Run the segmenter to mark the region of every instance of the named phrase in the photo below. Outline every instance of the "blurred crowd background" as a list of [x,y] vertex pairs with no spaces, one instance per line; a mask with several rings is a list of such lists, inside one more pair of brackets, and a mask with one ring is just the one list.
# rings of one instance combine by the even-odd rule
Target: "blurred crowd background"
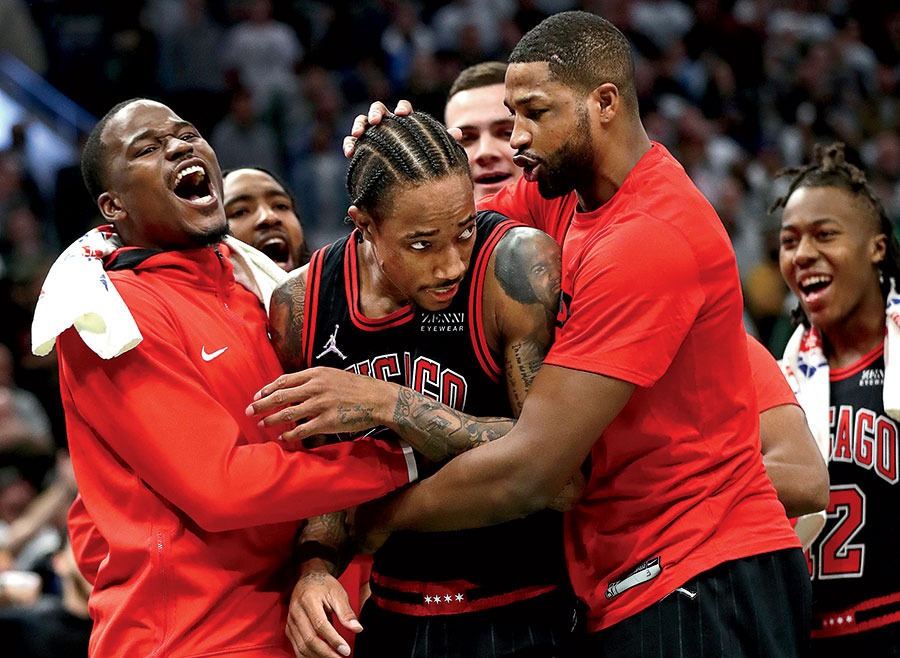
[[136,96],[155,97],[195,124],[214,146],[223,169],[255,163],[282,175],[296,195],[303,224],[314,248],[346,231],[345,160],[339,147],[354,118],[374,100],[408,100],[441,119],[447,91],[461,68],[488,59],[504,60],[521,35],[551,13],[580,8],[609,18],[631,39],[636,55],[640,102],[649,136],[669,147],[717,210],[731,236],[743,280],[747,326],[778,356],[789,334],[788,310],[794,305],[777,269],[778,221],[767,210],[782,191],[774,173],[806,160],[814,143],[843,139],[850,158],[862,166],[895,222],[900,217],[900,4],[895,0],[361,0],[0,0],[0,371],[0,568],[41,573],[44,594],[61,589],[50,559],[62,545],[64,501],[75,489],[64,453],[66,442],[54,358],[30,355],[30,320],[44,274],[60,251],[99,220],[80,178],[78,151],[94,121],[117,102]]

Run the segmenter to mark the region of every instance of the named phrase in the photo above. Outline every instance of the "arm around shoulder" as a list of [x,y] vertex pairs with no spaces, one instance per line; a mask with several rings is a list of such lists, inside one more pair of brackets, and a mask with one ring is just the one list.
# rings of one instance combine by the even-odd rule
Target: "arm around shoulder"
[[594,443],[627,403],[635,387],[630,383],[593,373],[547,365],[538,373],[516,426],[504,437],[453,459],[431,477],[379,501],[362,506],[356,517],[354,535],[360,537],[375,529],[391,531],[406,529],[424,531],[452,530],[486,526],[521,517],[547,507],[588,455]]

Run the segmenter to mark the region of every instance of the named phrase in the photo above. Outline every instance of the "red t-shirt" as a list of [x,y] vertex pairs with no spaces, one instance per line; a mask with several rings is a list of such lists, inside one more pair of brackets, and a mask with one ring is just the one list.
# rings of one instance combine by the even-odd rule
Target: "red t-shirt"
[[590,455],[590,475],[582,498],[566,517],[566,550],[571,579],[577,594],[589,605],[588,625],[591,632],[606,628],[650,606],[696,575],[726,561],[799,545],[763,466],[758,437],[758,413],[742,319],[742,299],[736,263],[729,239],[714,210],[663,146],[656,143],[632,170],[615,196],[595,212],[559,216],[575,207],[574,194],[547,203],[524,180],[481,204],[546,230],[556,237],[564,236],[561,326],[545,363],[617,378],[638,386],[626,406],[596,441]]
[[797,399],[773,355],[756,339],[748,334],[747,341],[753,383],[756,390],[759,414],[775,407],[790,404],[799,406]]

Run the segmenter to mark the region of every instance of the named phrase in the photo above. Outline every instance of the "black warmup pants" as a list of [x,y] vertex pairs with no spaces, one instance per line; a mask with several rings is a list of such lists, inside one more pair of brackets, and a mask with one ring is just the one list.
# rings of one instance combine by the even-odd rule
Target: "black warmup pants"
[[[807,568],[800,549],[790,549],[727,562],[697,576],[677,590],[643,611],[607,629],[581,636],[573,655],[579,658],[797,658],[809,656],[811,589]],[[859,658],[876,658],[869,654]]]

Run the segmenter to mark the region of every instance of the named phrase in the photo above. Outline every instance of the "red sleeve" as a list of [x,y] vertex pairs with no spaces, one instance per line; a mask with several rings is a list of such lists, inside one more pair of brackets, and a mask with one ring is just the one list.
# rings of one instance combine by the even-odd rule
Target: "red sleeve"
[[[74,428],[72,454],[80,489],[84,478],[100,478],[94,488],[105,486],[102,478],[119,477],[125,489],[128,478],[137,478],[208,531],[224,531],[257,525],[297,520],[352,507],[387,493],[407,483],[415,470],[397,443],[367,439],[331,445],[313,450],[286,451],[278,440],[261,442],[259,433],[249,443],[237,418],[249,433],[256,423],[244,416],[243,407],[228,409],[210,391],[206,380],[186,354],[172,318],[149,293],[141,300],[133,290],[129,304],[145,338],[139,346],[113,359],[104,360],[91,351],[72,328],[60,337],[58,347],[61,383],[68,425]],[[113,473],[92,473],[83,461],[109,458]],[[81,471],[74,459],[78,443],[82,454]]]
[[748,349],[753,381],[757,394],[759,414],[775,407],[790,404],[799,405],[797,399],[784,376],[776,360],[760,342],[748,334],[747,337]]
[[[680,233],[665,223],[649,217],[640,221],[624,222],[604,237],[590,236],[595,242],[585,245],[574,270],[564,272],[572,280],[563,284],[564,301],[568,292],[568,314],[544,363],[610,376],[644,387],[651,386],[665,373],[698,315],[705,297],[699,278],[699,269],[690,247]],[[648,231],[653,234],[653,243],[667,247],[646,249]]]
[[75,499],[69,511],[67,521],[67,527],[69,539],[77,565],[85,578],[93,585],[101,563],[106,557],[108,553],[108,545],[99,532],[86,510],[79,493]]
[[574,193],[550,200],[544,199],[539,193],[536,183],[527,181],[521,176],[515,183],[506,186],[497,193],[480,198],[476,203],[478,210],[492,210],[526,225],[537,228],[551,235],[561,245],[577,205],[577,198]]

